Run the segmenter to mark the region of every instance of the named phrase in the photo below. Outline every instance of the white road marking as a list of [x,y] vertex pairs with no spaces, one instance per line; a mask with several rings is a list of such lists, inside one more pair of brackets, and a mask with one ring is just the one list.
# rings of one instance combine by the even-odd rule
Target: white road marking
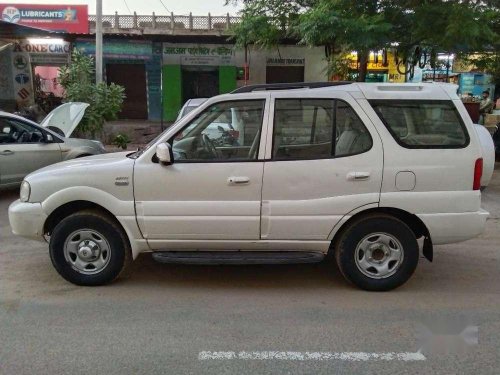
[[201,351],[198,357],[199,360],[232,360],[236,359],[243,360],[279,360],[302,361],[329,361],[333,360],[350,361],[423,361],[427,358],[420,352],[382,352],[378,353],[372,352],[304,352],[282,351],[242,351],[238,352],[232,351]]

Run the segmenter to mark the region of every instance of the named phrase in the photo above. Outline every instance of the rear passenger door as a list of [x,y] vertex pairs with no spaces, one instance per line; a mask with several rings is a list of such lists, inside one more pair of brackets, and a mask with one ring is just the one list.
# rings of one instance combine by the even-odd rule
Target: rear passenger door
[[266,161],[264,167],[261,226],[261,240],[328,240],[332,230],[343,216],[360,207],[371,204],[378,204],[382,179],[383,153],[381,141],[373,125],[350,94],[338,91],[333,99],[330,91],[328,95],[312,94],[298,91],[294,93],[279,92],[272,94],[270,117],[272,128],[269,132],[266,142]]

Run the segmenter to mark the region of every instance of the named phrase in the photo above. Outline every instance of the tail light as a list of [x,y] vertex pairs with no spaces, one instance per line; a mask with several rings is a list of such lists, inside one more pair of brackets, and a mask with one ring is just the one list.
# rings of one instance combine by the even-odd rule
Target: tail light
[[478,158],[475,163],[474,174],[473,186],[473,190],[480,190],[481,186],[481,179],[483,171],[483,158]]

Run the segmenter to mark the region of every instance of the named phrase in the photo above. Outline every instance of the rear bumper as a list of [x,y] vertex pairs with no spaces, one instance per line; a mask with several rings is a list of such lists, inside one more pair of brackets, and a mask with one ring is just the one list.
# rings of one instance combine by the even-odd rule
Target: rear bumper
[[35,203],[21,202],[18,199],[9,206],[9,220],[12,231],[14,234],[31,239],[43,241],[43,227],[47,216],[43,211],[40,203]]
[[424,223],[429,231],[433,244],[437,245],[464,241],[475,237],[483,233],[489,213],[485,210],[481,210],[476,212],[456,213],[418,214],[417,215]]

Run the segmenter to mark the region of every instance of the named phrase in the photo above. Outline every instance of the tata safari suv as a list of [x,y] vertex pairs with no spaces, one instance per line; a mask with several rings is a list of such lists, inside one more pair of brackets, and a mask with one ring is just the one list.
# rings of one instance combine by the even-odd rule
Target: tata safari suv
[[[59,163],[28,175],[22,184],[20,198],[9,207],[10,226],[15,234],[34,239],[49,238],[50,257],[55,268],[66,280],[79,285],[101,285],[116,279],[124,268],[142,252],[152,252],[155,260],[169,263],[214,264],[299,263],[320,262],[330,254],[347,280],[366,290],[390,290],[406,282],[416,269],[420,253],[432,261],[433,245],[465,241],[483,232],[488,213],[481,209],[482,148],[472,122],[456,93],[457,86],[445,84],[323,84],[252,86],[209,99],[159,136],[143,149],[136,152],[101,155]],[[237,142],[226,144],[215,143],[206,130],[213,124],[229,121],[236,130]]]

